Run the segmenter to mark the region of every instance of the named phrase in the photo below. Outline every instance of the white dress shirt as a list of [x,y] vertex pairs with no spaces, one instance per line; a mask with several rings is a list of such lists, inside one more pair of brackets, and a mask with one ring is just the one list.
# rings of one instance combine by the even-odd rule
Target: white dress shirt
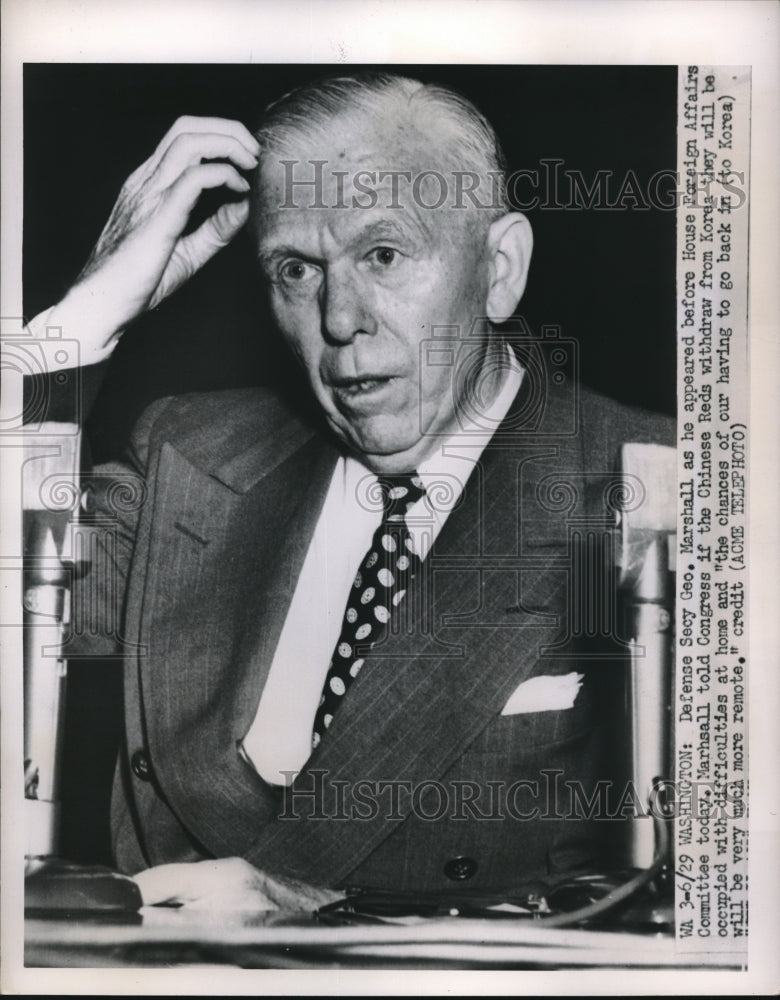
[[[372,498],[371,488],[378,478],[353,457],[341,457],[337,462],[278,643],[256,715],[243,741],[243,755],[269,784],[290,784],[309,758],[312,748],[312,726],[335,645],[340,633],[348,595],[362,558],[366,554],[382,515],[382,505]],[[427,492],[407,513],[406,522],[419,556],[423,560],[460,496],[468,478],[494,432],[507,413],[519,389],[524,371],[510,350],[511,360],[496,398],[476,423],[461,429],[435,450],[434,454],[416,468]]]

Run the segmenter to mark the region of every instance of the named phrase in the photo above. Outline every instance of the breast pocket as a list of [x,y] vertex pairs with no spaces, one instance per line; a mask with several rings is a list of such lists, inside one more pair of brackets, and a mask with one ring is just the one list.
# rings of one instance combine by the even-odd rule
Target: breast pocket
[[590,699],[583,698],[570,708],[564,709],[526,712],[494,718],[468,747],[467,753],[488,754],[499,754],[505,756],[526,755],[534,749],[566,743],[579,738],[595,726],[594,707]]

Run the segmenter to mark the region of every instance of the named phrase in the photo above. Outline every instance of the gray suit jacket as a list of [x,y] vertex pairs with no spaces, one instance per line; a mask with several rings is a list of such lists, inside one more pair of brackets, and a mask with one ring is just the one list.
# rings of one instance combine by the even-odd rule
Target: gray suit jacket
[[[161,400],[149,409],[138,425],[128,463],[101,469],[96,509],[104,514],[102,570],[94,569],[81,588],[93,617],[121,621],[110,642],[125,655],[126,740],[116,775],[111,819],[117,863],[126,872],[165,862],[238,855],[268,871],[326,885],[357,885],[398,889],[508,888],[533,878],[594,864],[600,841],[598,824],[576,817],[574,785],[587,797],[604,774],[604,693],[620,650],[619,627],[604,618],[607,601],[594,599],[608,573],[616,456],[623,440],[671,442],[671,420],[627,408],[591,393],[552,392],[541,398],[528,381],[467,483],[462,500],[448,519],[388,641],[373,651],[307,766],[286,795],[266,784],[242,758],[238,747],[253,718],[338,452],[322,433],[294,415],[268,390],[243,390]],[[501,710],[518,683],[532,676],[576,671],[587,676],[573,708],[502,716]],[[100,652],[106,641],[93,633],[91,652]],[[136,489],[117,494],[117,481]]]

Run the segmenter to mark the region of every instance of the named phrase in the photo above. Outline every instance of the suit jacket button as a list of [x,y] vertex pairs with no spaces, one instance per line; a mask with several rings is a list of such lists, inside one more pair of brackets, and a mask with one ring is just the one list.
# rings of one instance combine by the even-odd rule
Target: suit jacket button
[[467,857],[458,857],[449,860],[444,867],[444,872],[445,876],[454,881],[462,881],[472,878],[476,872],[478,867],[477,863],[473,858]]
[[133,753],[131,760],[131,768],[136,777],[144,781],[151,781],[151,767],[148,755],[144,750],[138,750]]

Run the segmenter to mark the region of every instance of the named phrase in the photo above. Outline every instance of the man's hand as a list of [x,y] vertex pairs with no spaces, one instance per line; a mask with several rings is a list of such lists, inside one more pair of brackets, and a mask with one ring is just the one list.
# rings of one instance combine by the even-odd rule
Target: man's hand
[[[149,159],[130,175],[122,188],[110,217],[78,281],[47,318],[48,325],[59,325],[81,341],[82,364],[101,360],[109,355],[123,329],[147,309],[152,308],[177,289],[235,236],[248,219],[250,186],[237,169],[251,170],[258,164],[259,145],[243,124],[225,119],[184,117],[177,120]],[[225,203],[194,232],[183,237],[190,216],[203,190],[225,187],[238,197]]]
[[140,889],[144,905],[151,905],[163,903],[181,904],[189,908],[232,910],[284,910],[293,912],[310,911],[343,897],[343,893],[265,874],[240,857],[209,861],[167,864],[154,867],[138,873],[134,878]]

